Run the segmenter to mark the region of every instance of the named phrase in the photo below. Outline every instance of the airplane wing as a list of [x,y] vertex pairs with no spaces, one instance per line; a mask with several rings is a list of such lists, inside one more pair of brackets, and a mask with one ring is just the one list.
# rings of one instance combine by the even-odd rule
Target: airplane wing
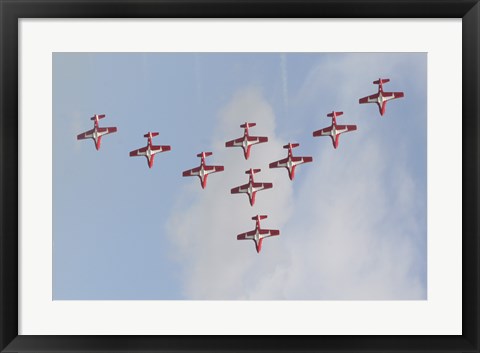
[[77,140],[85,139],[93,137],[93,135],[94,129],[90,129],[92,130],[89,130],[85,132],[78,135],[77,136]]
[[276,168],[285,167],[287,166],[288,158],[284,158],[286,159],[282,159],[275,162],[270,163],[269,166],[271,168]]
[[249,184],[245,184],[231,189],[231,193],[234,194],[243,193],[247,193],[248,191]]
[[260,235],[262,239],[265,238],[272,236],[277,236],[281,233],[280,232],[279,230],[267,229],[261,229],[260,231]]
[[154,154],[169,151],[171,150],[171,146],[165,145],[157,145],[155,146],[151,146],[151,148],[152,154]]
[[390,100],[404,97],[404,93],[402,92],[384,92],[383,95],[386,101]]
[[[258,191],[271,188],[273,187],[273,184],[271,183],[260,183],[254,182],[252,186],[253,187],[253,191]],[[248,187],[248,184],[247,185]]]
[[244,138],[242,137],[240,138],[239,138],[226,142],[225,146],[227,147],[231,147],[242,146]]
[[377,103],[377,100],[379,96],[378,94],[379,93],[375,94],[359,99],[359,103],[361,104],[366,103]]
[[144,148],[137,149],[133,151],[130,152],[130,156],[144,156],[146,155],[147,147],[142,147]]
[[357,130],[357,126],[355,125],[337,125],[337,134],[345,133],[346,132],[353,131]]
[[330,136],[330,133],[332,129],[332,126],[331,126],[324,128],[313,132],[313,136],[315,137],[320,136]]
[[197,167],[186,171],[184,171],[182,175],[185,177],[186,176],[198,176],[200,171],[200,167]]
[[98,133],[102,135],[104,135],[116,132],[117,131],[117,127],[100,127],[102,128],[97,128]]
[[224,171],[224,166],[204,166],[205,174],[207,174],[207,175],[212,173]]
[[292,162],[296,165],[311,162],[313,161],[313,158],[311,157],[292,157]]
[[243,233],[237,235],[237,240],[241,240],[254,239],[254,235],[256,234],[256,230],[251,230],[253,231],[250,231]]
[[249,136],[248,139],[250,145],[261,143],[268,142],[268,137],[256,136]]

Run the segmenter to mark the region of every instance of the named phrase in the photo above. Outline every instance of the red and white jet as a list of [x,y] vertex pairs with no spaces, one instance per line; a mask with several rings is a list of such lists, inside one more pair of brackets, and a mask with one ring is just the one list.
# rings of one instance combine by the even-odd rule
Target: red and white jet
[[383,92],[383,84],[389,82],[389,79],[383,79],[379,78],[379,79],[372,83],[378,85],[378,92],[375,94],[359,99],[359,104],[368,103],[376,103],[379,109],[380,115],[383,116],[385,112],[386,106],[387,101],[395,99],[404,97],[404,92]]
[[272,188],[274,184],[270,183],[260,183],[254,181],[254,174],[260,172],[262,169],[252,169],[252,168],[244,172],[250,175],[248,183],[231,189],[231,193],[234,194],[246,193],[249,198],[251,206],[254,206],[255,200],[256,192],[263,190]]
[[199,176],[202,188],[203,190],[207,184],[207,179],[208,175],[212,173],[224,171],[224,166],[207,166],[205,162],[205,157],[211,156],[214,153],[210,152],[202,152],[199,154],[197,154],[197,157],[201,157],[201,162],[200,166],[183,172],[183,177],[192,176]]
[[292,155],[292,149],[297,147],[300,145],[297,143],[289,143],[282,148],[288,148],[288,154],[287,158],[282,159],[275,162],[270,163],[269,166],[271,168],[278,168],[285,167],[288,171],[290,180],[293,180],[295,175],[295,170],[296,166],[300,164],[312,162],[314,158],[310,157],[300,157]]
[[250,149],[252,145],[261,143],[268,142],[268,137],[258,136],[249,136],[249,128],[256,126],[256,123],[250,123],[246,122],[239,127],[244,128],[244,136],[230,141],[226,142],[225,147],[242,147],[244,152],[245,159],[248,159],[250,155]]
[[96,150],[100,150],[101,140],[102,136],[108,134],[112,133],[117,132],[117,127],[99,127],[99,119],[105,118],[105,114],[100,115],[96,114],[89,119],[94,121],[94,128],[78,135],[77,136],[77,140],[92,138],[95,144]]
[[343,112],[339,112],[331,111],[333,112],[326,115],[332,118],[332,122],[331,126],[312,132],[314,137],[321,136],[330,136],[332,140],[333,146],[335,149],[338,147],[340,134],[347,132],[358,130],[356,125],[337,125],[336,120],[337,116],[343,115]]
[[149,132],[143,136],[148,139],[147,146],[139,149],[134,150],[129,153],[130,157],[141,156],[146,156],[149,168],[152,168],[154,161],[155,154],[163,152],[170,151],[172,146],[166,145],[153,145],[152,138],[160,134],[157,132]]
[[281,233],[279,230],[267,229],[262,229],[260,225],[260,220],[267,218],[267,215],[257,215],[251,219],[256,221],[256,226],[254,230],[237,235],[237,240],[254,240],[256,248],[257,254],[261,251],[263,239],[272,236],[277,236]]

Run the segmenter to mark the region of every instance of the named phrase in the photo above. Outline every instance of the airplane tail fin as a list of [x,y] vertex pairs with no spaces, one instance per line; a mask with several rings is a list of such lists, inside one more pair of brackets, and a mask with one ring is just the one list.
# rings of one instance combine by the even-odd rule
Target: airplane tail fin
[[339,111],[339,112],[332,111],[334,112],[327,114],[327,117],[334,118],[332,117],[337,116],[337,117],[344,114],[342,113],[344,112]]
[[239,126],[242,128],[248,128],[256,126],[256,123],[249,123],[247,122]]
[[266,215],[258,215],[253,217],[252,216],[252,220],[262,220],[268,218],[268,216]]
[[249,174],[251,174],[249,175],[257,173],[261,171],[261,169],[250,169],[248,170],[244,173]]
[[151,134],[151,137],[154,137],[159,135],[159,133],[157,132],[149,132],[143,136],[146,138],[148,138]]
[[201,156],[207,157],[212,155],[214,153],[210,152],[203,152],[199,154],[197,154],[197,157],[203,157]]
[[97,117],[97,119],[101,119],[105,118],[106,115],[104,114],[100,114],[102,115],[95,114],[94,116],[89,119],[92,120],[96,120]]
[[378,84],[376,85],[387,83],[391,80],[389,79],[381,79],[374,81],[373,84]]
[[283,148],[287,149],[290,148],[295,148],[299,146],[301,144],[297,143],[290,143],[288,144],[283,146]]

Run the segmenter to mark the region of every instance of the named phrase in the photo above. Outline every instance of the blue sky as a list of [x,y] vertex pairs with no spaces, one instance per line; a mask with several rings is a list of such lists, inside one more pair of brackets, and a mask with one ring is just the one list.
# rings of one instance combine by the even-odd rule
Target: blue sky
[[[423,53],[53,53],[53,299],[316,299],[321,300],[426,299],[427,233],[426,219],[427,55]],[[377,92],[372,82],[382,76],[392,79],[385,91],[405,91],[405,98],[387,103],[386,116],[380,117],[376,104],[358,105],[358,98]],[[239,125],[246,121],[258,123],[250,133],[269,136],[269,143],[253,146],[251,158],[245,162],[240,148],[225,149],[224,142],[242,135]],[[341,135],[339,148],[334,151],[329,138],[312,138],[312,132],[330,124],[325,115],[333,110],[344,112],[337,123],[357,124],[358,131]],[[281,230],[280,237],[265,239],[261,254],[257,254],[252,241],[236,241],[236,234],[253,229],[252,215],[269,214],[262,226]],[[268,169],[268,163],[287,156],[282,146],[289,142],[301,143],[293,154],[313,156],[314,162],[298,167],[294,182],[289,180],[285,169]],[[197,166],[200,151],[214,151],[207,163],[225,165],[225,172],[210,175],[206,190],[201,190],[198,178],[182,178],[181,171]],[[273,190],[259,192],[253,208],[245,195],[230,195],[230,188],[248,182],[244,171],[249,168],[262,168],[255,180],[274,183]],[[130,158],[127,153],[146,144],[146,131],[159,131],[154,143],[172,145],[172,151],[157,155],[153,169],[148,169],[145,158]],[[96,151],[92,140],[76,141],[76,135],[92,128],[92,114],[107,114],[100,126],[117,126],[118,132],[104,137],[100,151]]]

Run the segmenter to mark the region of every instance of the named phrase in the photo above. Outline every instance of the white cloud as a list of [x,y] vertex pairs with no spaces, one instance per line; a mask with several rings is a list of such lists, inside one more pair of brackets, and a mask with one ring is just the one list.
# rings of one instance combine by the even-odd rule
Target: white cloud
[[[363,148],[356,150],[354,158],[347,154],[340,155],[336,151],[324,149],[317,163],[324,167],[312,169],[300,189],[291,221],[284,229],[284,238],[292,260],[284,276],[288,281],[271,283],[268,290],[264,286],[263,291],[274,293],[281,288],[288,291],[284,296],[300,299],[424,299],[425,288],[409,273],[417,255],[411,237],[417,229],[412,212],[416,210],[412,182],[408,175],[402,175],[393,196],[387,190],[385,179],[386,170],[381,167],[388,164],[388,157],[376,141],[365,142]],[[402,214],[392,214],[391,204],[395,204],[395,211]]]

